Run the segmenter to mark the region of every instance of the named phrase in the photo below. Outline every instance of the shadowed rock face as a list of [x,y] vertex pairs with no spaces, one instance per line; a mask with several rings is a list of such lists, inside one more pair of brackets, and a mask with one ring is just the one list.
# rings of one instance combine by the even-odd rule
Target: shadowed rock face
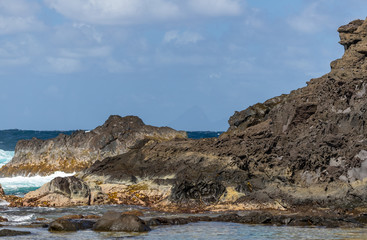
[[121,154],[126,152],[140,141],[146,138],[160,140],[168,140],[176,138],[186,138],[186,132],[179,132],[167,127],[161,128],[145,125],[140,118],[133,116],[122,117],[118,116],[110,116],[108,120],[102,125],[89,132],[83,131],[77,131],[70,136],[61,134],[57,138],[46,140],[35,139],[29,140],[22,140],[17,143],[14,157],[10,163],[0,169],[0,175],[4,176],[27,175],[36,175],[34,174],[47,175],[56,171],[71,172],[77,172],[89,166],[96,161],[101,160],[107,157]]
[[[230,128],[217,139],[191,140],[150,144],[135,152],[107,159],[95,164],[86,171],[86,176],[103,176],[109,180],[128,181],[135,178],[134,183],[147,179],[151,179],[160,184],[172,186],[170,199],[177,202],[192,201],[211,204],[226,200],[231,196],[238,202],[258,202],[275,201],[283,206],[309,203],[323,205],[353,206],[362,205],[367,198],[366,185],[363,181],[367,176],[367,130],[366,126],[367,112],[367,21],[356,20],[338,29],[342,44],[346,50],[343,58],[331,62],[331,72],[319,78],[310,80],[305,87],[255,105],[234,114],[229,120]],[[134,164],[130,163],[131,154],[134,154]],[[118,174],[113,166],[119,166]],[[171,178],[163,177],[164,173]]]
[[[367,112],[367,21],[357,20],[339,28],[341,43],[346,48],[343,58],[331,62],[331,72],[319,78],[309,81],[306,87],[295,90],[289,94],[273,98],[263,103],[259,103],[235,114],[229,120],[230,128],[217,139],[190,140],[185,139],[161,142],[150,140],[143,141],[129,152],[97,162],[77,176],[91,186],[99,187],[101,199],[111,199],[117,203],[131,203],[133,199],[135,204],[161,206],[162,202],[188,204],[215,209],[220,205],[231,204],[237,209],[262,208],[285,208],[304,205],[350,209],[357,207],[366,207],[367,199],[367,130],[366,126]],[[125,187],[120,188],[108,186],[113,184]]]

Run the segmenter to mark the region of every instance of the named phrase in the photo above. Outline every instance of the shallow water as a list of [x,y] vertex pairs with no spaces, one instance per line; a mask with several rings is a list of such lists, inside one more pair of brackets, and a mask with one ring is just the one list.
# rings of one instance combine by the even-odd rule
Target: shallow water
[[173,239],[177,240],[192,239],[199,239],[203,240],[212,239],[234,239],[232,240],[248,239],[268,240],[277,239],[291,240],[312,239],[367,239],[367,229],[336,229],[314,228],[286,227],[280,227],[253,225],[246,225],[234,223],[208,222],[199,222],[185,225],[173,226],[162,226],[153,228],[152,232],[137,234],[139,233],[129,233],[119,232],[115,233],[101,232],[95,232],[91,230],[87,230],[71,233],[49,233],[46,229],[38,228],[34,229],[24,228],[10,228],[16,230],[29,231],[33,234],[25,236],[10,237],[6,239],[77,239],[81,240],[94,239],[149,239],[153,240],[164,239]]
[[[334,229],[324,228],[282,227],[255,225],[249,225],[233,223],[215,222],[205,222],[191,223],[186,225],[166,226],[161,226],[153,227],[151,232],[141,234],[120,232],[116,233],[99,232],[95,232],[91,230],[85,230],[72,233],[52,233],[48,232],[47,228],[27,228],[23,226],[37,222],[37,218],[45,218],[44,222],[49,222],[61,216],[72,214],[76,214],[89,215],[93,214],[100,215],[109,210],[120,211],[142,210],[147,218],[159,216],[171,217],[175,217],[179,216],[183,217],[188,215],[181,215],[156,212],[142,207],[118,205],[105,205],[103,206],[87,206],[67,208],[9,208],[6,206],[0,206],[1,216],[8,218],[9,222],[1,223],[5,225],[1,229],[5,228],[15,230],[30,231],[32,235],[23,236],[9,237],[5,239],[76,239],[80,240],[89,239],[169,239],[181,240],[186,239],[200,239],[204,240],[211,239],[259,239],[259,240],[272,239],[367,239],[367,229],[348,229],[338,228]],[[214,217],[217,214],[209,214]]]

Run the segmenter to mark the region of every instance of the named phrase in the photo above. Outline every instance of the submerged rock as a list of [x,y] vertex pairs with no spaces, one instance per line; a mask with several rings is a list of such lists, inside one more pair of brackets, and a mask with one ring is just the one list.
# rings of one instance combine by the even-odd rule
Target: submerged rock
[[116,212],[110,211],[106,213],[95,223],[94,227],[93,225],[93,230],[98,231],[114,231],[137,232],[146,232],[151,230],[145,223],[145,222],[138,217],[133,215],[127,214],[123,214]]
[[156,127],[145,125],[141,119],[135,116],[121,117],[113,114],[103,125],[89,131],[76,131],[70,136],[62,134],[53,139],[46,140],[42,140],[34,138],[30,140],[22,140],[17,143],[13,159],[7,164],[0,169],[0,176],[16,176],[21,175],[25,176],[34,175],[49,175],[57,171],[61,171],[71,173],[79,171],[89,166],[95,162],[111,156],[115,156],[126,152],[138,145],[141,141],[146,139],[163,140],[169,140],[177,138],[186,138],[187,136],[185,132],[176,131],[167,127]]
[[48,230],[52,232],[60,232],[62,231],[67,232],[71,232],[79,230],[77,229],[76,224],[68,220],[64,219],[59,219],[54,221],[49,224]]
[[0,237],[16,236],[23,235],[28,235],[32,233],[28,231],[19,231],[7,229],[1,229],[0,232]]

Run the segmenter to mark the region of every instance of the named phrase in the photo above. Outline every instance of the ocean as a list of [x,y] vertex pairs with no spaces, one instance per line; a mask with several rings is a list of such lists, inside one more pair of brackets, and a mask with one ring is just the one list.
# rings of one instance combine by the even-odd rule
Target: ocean
[[[33,234],[25,236],[8,237],[5,239],[77,239],[81,240],[86,239],[122,239],[126,238],[137,239],[174,239],[178,240],[185,239],[200,239],[204,240],[215,239],[257,239],[255,240],[275,239],[367,239],[367,229],[345,229],[337,228],[333,229],[319,228],[283,227],[268,226],[218,222],[200,222],[177,226],[164,226],[154,227],[151,232],[140,234],[125,233],[121,232],[117,233],[111,233],[95,232],[91,230],[87,230],[70,233],[49,233],[46,228],[32,228],[24,227],[30,224],[36,222],[41,218],[47,223],[61,216],[71,214],[78,214],[87,215],[94,214],[101,215],[108,210],[121,211],[139,210],[144,209],[145,217],[170,216],[175,217],[180,215],[157,212],[137,206],[113,205],[89,206],[85,206],[65,208],[28,207],[24,208],[12,208],[8,207],[6,202],[0,200],[0,216],[8,219],[8,222],[3,222],[0,226],[0,230],[4,228],[23,231],[29,231]],[[30,139],[34,137],[42,139],[46,139],[55,137],[61,133],[66,134],[70,134],[74,131],[35,131],[13,130],[0,130],[0,166],[10,161],[14,155],[15,146],[17,141],[21,139]],[[36,189],[57,176],[67,176],[72,174],[66,174],[62,172],[58,172],[50,176],[43,177],[39,176],[29,177],[0,178],[0,181],[6,193],[21,196],[28,192]],[[218,137],[222,132],[188,132],[188,136],[193,139],[214,137]],[[217,213],[207,213],[214,216]]]

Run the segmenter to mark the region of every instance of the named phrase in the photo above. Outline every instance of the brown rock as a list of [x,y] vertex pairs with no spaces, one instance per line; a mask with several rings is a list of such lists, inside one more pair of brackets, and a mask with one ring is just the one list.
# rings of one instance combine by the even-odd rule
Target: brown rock
[[93,226],[93,230],[98,231],[115,231],[136,232],[146,232],[151,230],[145,223],[145,222],[136,216],[133,215],[123,214],[116,212],[110,211],[106,213],[96,222],[97,223]]
[[50,223],[49,226],[48,230],[51,232],[72,232],[77,231],[77,229],[76,225],[72,222],[68,220],[64,219],[59,219]]
[[161,141],[177,138],[187,138],[186,132],[179,132],[167,127],[161,127],[161,128],[145,125],[140,118],[133,116],[122,117],[113,115],[102,125],[89,132],[83,131],[77,131],[70,136],[61,134],[57,138],[46,140],[35,139],[27,140],[22,140],[17,143],[13,159],[7,164],[0,169],[0,176],[14,176],[21,175],[25,176],[34,175],[49,175],[57,171],[61,171],[71,173],[79,171],[89,166],[95,162],[110,156],[115,156],[126,152],[138,145],[143,144],[149,139],[153,139]]

